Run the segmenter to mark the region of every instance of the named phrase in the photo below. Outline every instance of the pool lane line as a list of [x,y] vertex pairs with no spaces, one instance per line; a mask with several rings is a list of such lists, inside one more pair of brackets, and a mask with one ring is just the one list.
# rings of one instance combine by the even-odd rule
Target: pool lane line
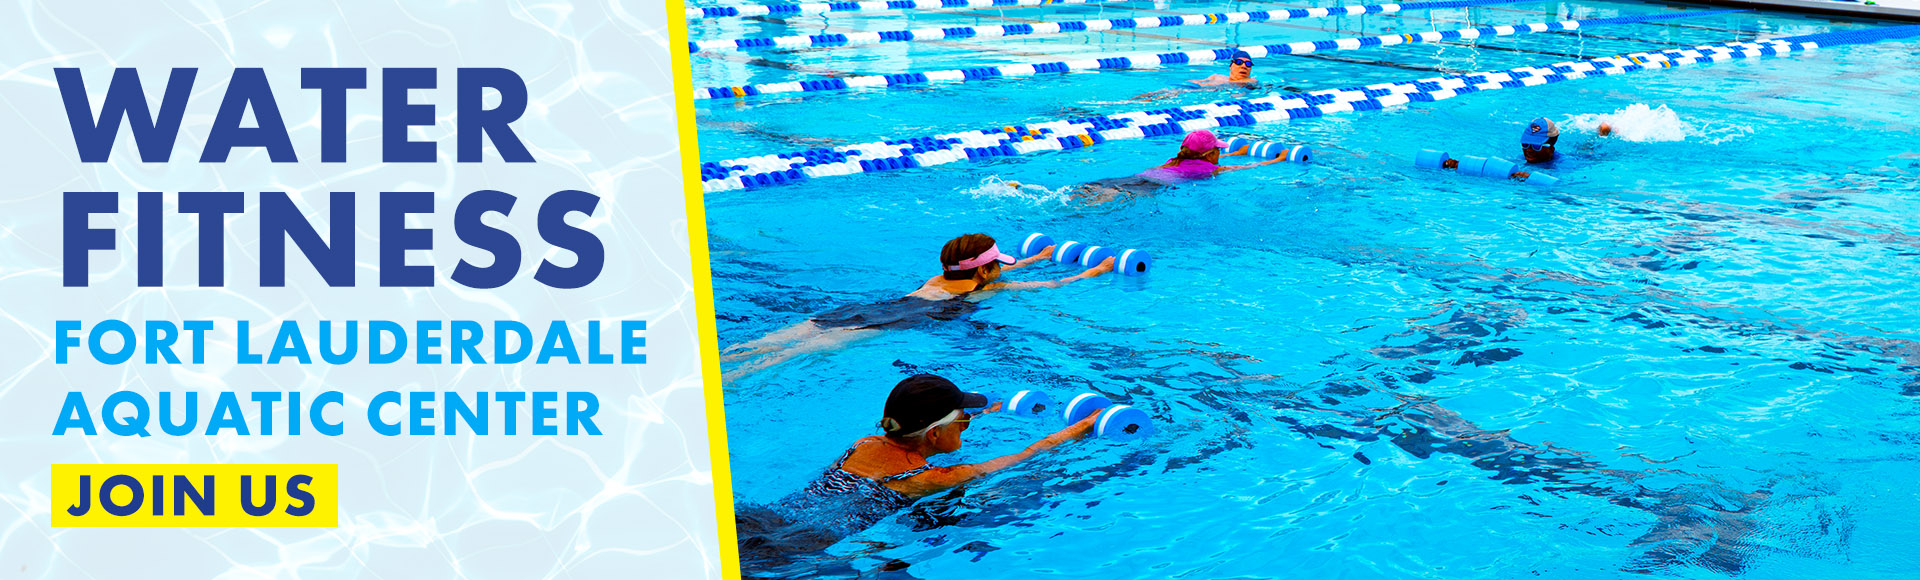
[[1152,28],[1184,26],[1211,26],[1263,21],[1452,8],[1521,2],[1534,0],[1442,0],[1444,1],[1401,4],[1370,4],[1331,8],[1321,8],[1134,18],[1091,20],[972,27],[968,26],[863,32],[843,34],[820,34],[689,41],[689,51],[694,52],[717,50],[755,50],[808,47],[840,47],[872,44],[967,38],[993,38],[1013,36],[1041,36],[1113,29]]
[[1791,53],[1829,46],[1920,36],[1920,24],[1789,37],[1750,42],[1730,42],[1685,49],[1638,53],[1554,64],[1321,91],[1298,95],[1281,95],[1192,106],[1070,119],[906,139],[883,141],[702,163],[703,190],[708,193],[779,185],[813,178],[902,169],[1055,150],[1075,149],[1111,140],[1153,137],[1223,126],[1240,126],[1358,111],[1370,111],[1417,102],[1431,102],[1479,91],[1522,87],[1645,70]]
[[830,13],[862,13],[903,12],[922,10],[954,9],[1018,8],[1072,5],[1092,5],[1132,1],[1128,0],[892,0],[884,1],[756,4],[685,8],[687,20],[697,20],[767,16],[781,18],[820,15]]
[[1063,74],[1082,71],[1158,68],[1169,65],[1196,64],[1227,60],[1237,51],[1244,51],[1255,58],[1282,55],[1300,55],[1322,51],[1353,50],[1416,43],[1431,43],[1457,39],[1471,39],[1576,29],[1730,13],[1739,10],[1716,10],[1632,16],[1592,20],[1493,26],[1466,29],[1294,42],[1290,43],[1151,54],[1140,53],[1102,58],[932,71],[846,77],[727,87],[705,87],[694,90],[694,99],[720,99],[795,92],[811,93],[856,89],[930,84],[934,82],[987,80],[1005,77],[1025,77],[1043,73]]

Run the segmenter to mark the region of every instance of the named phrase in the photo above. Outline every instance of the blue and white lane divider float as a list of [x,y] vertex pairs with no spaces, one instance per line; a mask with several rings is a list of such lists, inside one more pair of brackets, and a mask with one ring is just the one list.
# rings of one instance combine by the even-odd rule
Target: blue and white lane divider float
[[1085,4],[1098,4],[1127,0],[890,0],[884,1],[754,4],[686,8],[686,16],[690,20],[763,16],[786,17],[815,15],[827,13],[858,12],[870,13],[938,9],[990,8],[998,7],[1009,8]]
[[1147,251],[1136,249],[1125,249],[1087,244],[1070,240],[1059,244],[1043,233],[1033,233],[1024,240],[1020,247],[1021,257],[1033,257],[1050,246],[1054,248],[1053,259],[1058,263],[1092,268],[1108,258],[1115,258],[1115,270],[1125,276],[1144,276],[1152,270],[1153,260]]
[[1234,24],[1250,22],[1466,7],[1516,3],[1528,0],[1449,0],[1423,3],[1355,5],[1343,7],[1131,18],[982,26],[966,26],[901,30],[704,40],[688,42],[691,53],[713,50],[757,50],[814,47],[838,47],[881,43],[910,42],[951,39],[1049,35],[1088,31]]
[[1545,23],[1535,23],[1367,37],[1356,37],[1232,48],[1149,54],[1145,53],[1091,59],[878,75],[855,76],[725,87],[701,87],[694,90],[693,99],[715,99],[798,92],[819,92],[925,84],[936,82],[960,82],[1011,77],[1025,77],[1046,73],[1061,74],[1078,71],[1158,68],[1171,65],[1198,64],[1229,60],[1236,51],[1243,50],[1255,58],[1333,50],[1351,50],[1416,43],[1426,43],[1555,31],[1569,31],[1593,27],[1725,14],[1745,10],[1713,10]]
[[[1098,412],[1093,434],[1102,438],[1116,440],[1134,440],[1149,437],[1156,431],[1151,418],[1145,411],[1128,405],[1117,405],[1106,397],[1093,393],[1081,393],[1064,405],[1058,404],[1044,392],[1028,390],[1023,390],[1006,399],[1004,409],[1016,416],[1025,417],[1044,417],[1052,414],[1057,410],[1061,418],[1070,425]],[[988,395],[989,401],[998,401],[995,397]]]
[[1300,95],[1282,95],[1177,108],[1081,118],[786,153],[765,155],[702,163],[703,190],[708,193],[765,187],[820,177],[902,169],[1089,146],[1109,140],[1181,135],[1193,130],[1288,120],[1442,100],[1478,91],[1526,87],[1592,77],[1805,51],[1821,47],[1920,36],[1919,24],[1647,52],[1555,64],[1321,91]]

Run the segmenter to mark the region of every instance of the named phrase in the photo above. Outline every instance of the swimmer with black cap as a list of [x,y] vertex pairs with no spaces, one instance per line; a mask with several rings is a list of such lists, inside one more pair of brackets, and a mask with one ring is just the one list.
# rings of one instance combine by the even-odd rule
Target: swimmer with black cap
[[999,410],[998,405],[989,408],[985,396],[962,391],[948,379],[929,374],[919,374],[900,381],[888,396],[879,426],[884,434],[860,439],[806,487],[782,500],[780,504],[796,511],[832,507],[836,514],[819,514],[829,525],[847,532],[860,530],[928,495],[956,487],[1017,464],[1037,454],[1087,435],[1097,420],[1098,412],[1035,442],[1019,452],[979,463],[937,467],[928,461],[933,456],[960,450],[963,435],[976,415],[967,409],[985,409],[981,415]]
[[948,241],[939,254],[943,270],[906,296],[882,302],[850,304],[829,310],[804,321],[755,340],[727,347],[721,359],[724,364],[759,357],[723,373],[727,379],[737,379],[749,373],[777,364],[800,354],[836,348],[878,330],[891,330],[962,319],[977,309],[977,302],[999,291],[1058,288],[1077,281],[1093,278],[1112,271],[1115,263],[1111,257],[1075,275],[1052,280],[1028,281],[999,281],[1002,273],[1048,259],[1054,249],[1050,246],[1023,260],[1001,252],[994,238],[983,234],[967,234]]

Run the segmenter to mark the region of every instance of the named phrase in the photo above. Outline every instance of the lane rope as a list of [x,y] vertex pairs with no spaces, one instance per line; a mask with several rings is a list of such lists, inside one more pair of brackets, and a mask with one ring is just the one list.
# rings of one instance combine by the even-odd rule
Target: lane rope
[[693,99],[722,99],[797,92],[818,93],[865,88],[879,88],[947,82],[961,82],[1085,71],[1144,69],[1174,65],[1197,64],[1228,60],[1236,50],[1243,50],[1255,58],[1322,51],[1351,50],[1406,44],[1505,36],[1552,31],[1568,31],[1599,26],[1619,25],[1741,12],[1745,10],[1713,10],[1610,18],[1496,26],[1453,30],[1307,41],[1271,45],[1161,53],[1146,53],[1089,59],[916,72],[853,76],[733,86],[702,87],[694,89]]
[[1402,4],[1373,4],[1339,7],[1227,13],[1221,14],[1200,14],[983,26],[972,26],[767,37],[752,37],[689,41],[689,51],[695,53],[713,50],[757,50],[817,47],[843,47],[882,43],[914,42],[971,38],[993,38],[1013,36],[1040,36],[1092,31],[1234,24],[1255,21],[1269,21],[1419,10],[1428,10],[1514,3],[1532,0],[1449,0],[1444,1]]
[[1226,126],[1241,126],[1359,111],[1373,111],[1415,102],[1432,102],[1474,92],[1534,86],[1584,78],[1808,51],[1823,47],[1920,36],[1920,24],[1698,46],[1693,48],[1646,52],[1492,72],[1482,72],[1290,95],[1071,119],[732,159],[701,164],[703,187],[707,193],[766,187],[825,177],[904,169],[1092,146],[1110,140],[1183,135],[1189,131]]

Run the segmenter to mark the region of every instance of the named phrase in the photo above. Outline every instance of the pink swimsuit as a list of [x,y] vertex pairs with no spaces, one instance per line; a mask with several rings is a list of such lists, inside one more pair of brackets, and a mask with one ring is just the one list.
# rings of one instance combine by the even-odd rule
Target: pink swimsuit
[[1214,175],[1218,165],[1209,161],[1198,159],[1187,159],[1171,166],[1157,167],[1137,175],[1161,184],[1170,185],[1208,178]]

